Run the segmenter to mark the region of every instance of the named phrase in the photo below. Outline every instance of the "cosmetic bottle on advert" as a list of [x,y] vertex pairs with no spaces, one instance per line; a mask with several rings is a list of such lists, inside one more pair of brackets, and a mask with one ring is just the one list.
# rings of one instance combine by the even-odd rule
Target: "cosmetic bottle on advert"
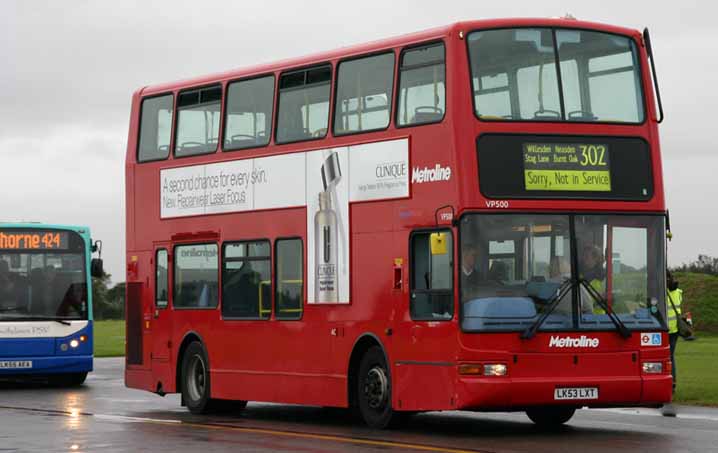
[[338,299],[338,277],[337,273],[338,251],[337,218],[336,213],[332,208],[331,195],[330,191],[321,191],[319,195],[319,209],[315,216],[315,252],[316,266],[315,297],[316,303],[336,303]]

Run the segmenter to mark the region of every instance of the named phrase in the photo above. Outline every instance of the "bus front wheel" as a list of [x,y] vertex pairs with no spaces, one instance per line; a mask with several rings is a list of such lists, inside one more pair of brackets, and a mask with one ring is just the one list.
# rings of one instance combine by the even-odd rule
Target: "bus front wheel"
[[397,422],[400,414],[393,410],[391,404],[391,381],[385,357],[382,351],[377,345],[367,350],[362,359],[359,367],[358,386],[357,390],[359,411],[363,419],[368,426],[378,429],[384,429]]
[[545,407],[528,409],[526,413],[530,420],[534,422],[537,426],[548,428],[557,427],[563,425],[571,419],[577,409],[573,407],[559,407]]

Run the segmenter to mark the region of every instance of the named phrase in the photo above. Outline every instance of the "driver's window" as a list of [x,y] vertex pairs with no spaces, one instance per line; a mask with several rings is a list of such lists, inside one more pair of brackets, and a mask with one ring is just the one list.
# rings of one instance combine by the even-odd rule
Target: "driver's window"
[[443,118],[446,107],[445,90],[445,51],[443,43],[436,43],[404,51],[401,57],[398,106],[397,113],[397,125],[402,126],[440,122]]

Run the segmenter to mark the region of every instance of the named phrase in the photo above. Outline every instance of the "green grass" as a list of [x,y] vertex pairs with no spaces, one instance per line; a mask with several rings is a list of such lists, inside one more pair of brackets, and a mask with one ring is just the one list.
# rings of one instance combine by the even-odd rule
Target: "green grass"
[[678,383],[675,396],[676,403],[718,406],[718,361],[714,358],[718,353],[718,277],[705,274],[685,272],[675,272],[674,275],[683,291],[683,301],[682,308],[683,312],[691,312],[694,324],[700,333],[696,334],[698,341],[686,342],[680,338],[676,350],[677,376]]
[[696,333],[697,341],[687,342],[680,338],[676,348],[677,378],[678,383],[674,399],[677,403],[718,406],[718,362],[714,359],[718,351],[718,335],[705,333]]
[[104,321],[94,321],[94,349],[95,357],[109,357],[124,356],[125,350],[125,324],[124,320],[104,320]]
[[691,312],[693,321],[697,330],[704,332],[718,333],[718,276],[713,276],[705,274],[693,273],[675,272],[675,278],[680,282],[679,285],[683,292],[683,303],[682,308],[684,312]]

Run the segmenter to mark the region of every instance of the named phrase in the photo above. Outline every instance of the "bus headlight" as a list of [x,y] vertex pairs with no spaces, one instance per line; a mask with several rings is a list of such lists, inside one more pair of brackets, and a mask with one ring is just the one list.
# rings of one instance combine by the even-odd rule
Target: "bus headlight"
[[643,373],[646,374],[661,374],[663,371],[663,363],[661,362],[643,362],[642,367]]
[[70,346],[73,348],[77,348],[79,345],[80,344],[78,340],[74,339],[70,341]]
[[503,364],[497,364],[463,364],[459,365],[458,370],[459,374],[464,375],[491,376],[505,376],[507,373],[507,365]]
[[484,376],[505,376],[507,373],[507,366],[504,364],[484,364]]

